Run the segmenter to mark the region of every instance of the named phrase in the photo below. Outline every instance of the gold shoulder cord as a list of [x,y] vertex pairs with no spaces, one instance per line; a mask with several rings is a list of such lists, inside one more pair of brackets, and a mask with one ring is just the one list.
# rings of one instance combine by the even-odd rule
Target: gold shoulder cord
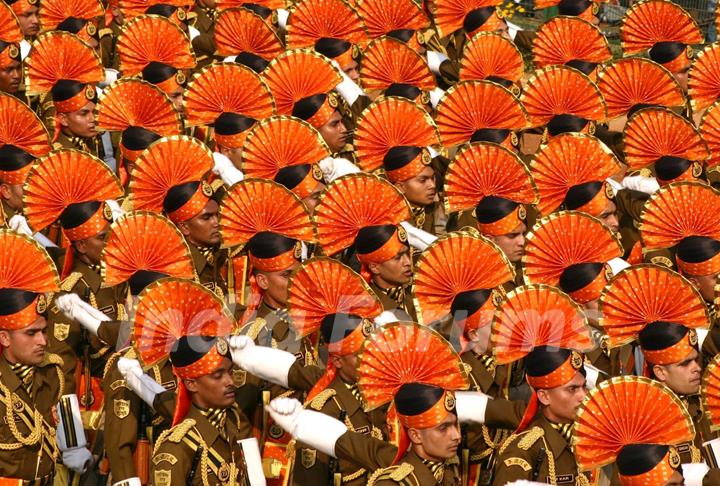
[[545,448],[545,452],[547,456],[548,462],[548,468],[550,484],[556,485],[557,481],[555,463],[554,456],[551,450],[544,437],[542,438]]
[[[367,472],[365,468],[361,468],[353,473],[346,475],[342,476],[342,482],[348,482],[353,481],[363,475]],[[355,429],[347,414],[345,414],[344,422],[349,431],[355,432]],[[344,410],[335,396],[331,397],[335,402],[337,406],[340,410]]]
[[26,446],[31,446],[35,445],[40,441],[42,434],[42,415],[35,408],[33,411],[33,425],[29,427],[31,431],[27,437],[23,437],[17,428],[14,413],[14,404],[13,395],[7,387],[0,381],[0,393],[3,393],[0,399],[5,404],[6,410],[5,416],[7,424],[13,436],[19,442],[8,444],[0,443],[0,450],[16,450]]

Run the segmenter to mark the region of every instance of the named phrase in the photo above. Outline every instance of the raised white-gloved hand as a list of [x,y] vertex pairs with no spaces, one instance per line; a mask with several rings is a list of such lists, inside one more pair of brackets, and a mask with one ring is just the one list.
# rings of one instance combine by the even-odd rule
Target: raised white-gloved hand
[[651,194],[655,193],[660,187],[658,181],[653,177],[647,177],[639,175],[633,176],[625,177],[621,183],[624,188],[646,193]]
[[620,257],[616,257],[607,262],[610,268],[613,275],[615,275],[624,269],[630,267],[629,263]]
[[440,52],[432,51],[428,50],[426,54],[427,58],[427,63],[431,71],[435,74],[440,74],[440,67],[443,62],[449,60],[448,56]]
[[84,446],[82,447],[77,447],[68,449],[62,452],[62,462],[67,468],[80,474],[84,473],[93,459],[92,453]]
[[586,374],[586,389],[590,390],[596,387],[601,374],[606,375],[603,371],[589,363],[582,364]]
[[343,158],[326,157],[317,163],[323,174],[324,178],[328,183],[339,177],[349,174],[361,172],[360,168],[348,160]]
[[605,180],[612,190],[613,194],[613,196],[616,196],[619,191],[623,189],[623,185],[615,180],[616,179],[608,178]]
[[97,84],[102,88],[104,88],[110,85],[119,79],[120,75],[119,71],[111,68],[104,68],[105,75],[104,80]]
[[304,409],[301,403],[295,399],[281,397],[271,401],[267,409],[274,422],[284,430],[289,433],[297,440],[325,454],[335,457],[335,443],[347,431],[347,427],[341,421],[319,412]]
[[243,173],[235,167],[231,160],[226,156],[218,152],[213,153],[214,164],[212,172],[220,177],[225,185],[229,187],[244,179]]
[[364,91],[351,79],[350,79],[336,60],[331,60],[332,64],[337,68],[343,77],[343,81],[334,88],[350,106],[361,96],[365,95]]
[[154,379],[144,372],[138,360],[121,357],[118,361],[117,365],[120,373],[126,381],[128,387],[133,391],[146,403],[152,408],[156,395],[166,391],[164,387],[156,382]]
[[491,397],[480,392],[458,391],[455,394],[457,418],[459,422],[464,423],[472,422],[481,424],[485,422],[485,415],[487,404]]
[[121,207],[118,202],[112,199],[110,199],[105,201],[105,202],[110,209],[112,216],[112,221],[116,221],[122,217],[126,213]]
[[703,462],[698,463],[687,463],[681,464],[682,474],[685,486],[703,486],[703,479],[710,469],[708,465]]
[[414,248],[423,251],[432,243],[437,240],[437,237],[427,232],[412,225],[410,222],[405,221],[400,223],[400,224],[406,231],[408,238],[408,243]]
[[383,311],[382,313],[373,319],[373,321],[376,327],[381,327],[386,325],[390,323],[397,322],[400,320],[392,311]]
[[438,104],[446,92],[440,88],[436,88],[429,92],[431,107],[436,108]]
[[29,237],[33,236],[32,230],[30,228],[25,217],[20,214],[16,214],[8,220],[8,227],[18,233],[22,234]]
[[277,15],[278,25],[280,28],[285,30],[287,28],[287,24],[289,16],[289,11],[285,9],[277,9],[276,11]]
[[262,466],[262,462],[257,439],[253,437],[247,439],[239,440],[238,443],[242,449],[245,462],[245,467],[250,486],[266,486],[266,480]]
[[68,293],[56,297],[55,302],[59,310],[67,317],[77,322],[93,334],[97,336],[97,332],[101,322],[110,320],[110,318],[81,299],[77,294],[72,293]]
[[139,478],[140,477],[133,477],[120,481],[116,482],[111,486],[142,486],[142,484]]
[[230,350],[233,362],[242,369],[264,380],[288,388],[288,374],[291,366],[295,363],[296,359],[294,355],[285,351],[262,346],[257,346],[252,339],[247,336],[241,335],[236,336],[231,336],[228,340]]

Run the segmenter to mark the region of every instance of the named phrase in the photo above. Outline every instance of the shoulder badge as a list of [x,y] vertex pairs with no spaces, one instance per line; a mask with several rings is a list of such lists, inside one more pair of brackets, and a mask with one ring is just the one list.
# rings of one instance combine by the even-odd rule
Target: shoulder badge
[[73,272],[65,278],[61,283],[60,290],[66,292],[70,292],[82,277],[82,272]]
[[176,464],[178,460],[177,457],[172,454],[168,453],[158,453],[152,457],[153,464],[157,465],[161,462],[167,462],[172,465]]
[[521,458],[517,457],[511,457],[504,460],[505,467],[517,466],[522,467],[523,471],[527,472],[531,470],[532,468],[529,463],[525,460]]
[[113,404],[113,411],[117,418],[122,419],[126,418],[130,412],[130,404],[129,400],[119,399],[114,399]]
[[301,450],[301,462],[302,466],[306,469],[310,469],[315,465],[316,461],[317,452],[315,449],[303,448]]
[[321,392],[311,401],[310,405],[313,410],[319,411],[323,408],[326,402],[332,397],[336,395],[336,390],[328,388]]
[[155,486],[171,486],[172,480],[172,475],[170,470],[162,470],[156,469],[154,472],[154,482]]
[[518,447],[523,450],[529,450],[540,438],[544,436],[544,431],[540,426],[536,426],[521,435],[521,437],[518,442]]
[[664,266],[668,268],[672,268],[674,266],[673,265],[670,259],[664,256],[656,256],[651,258],[651,263],[654,264]]
[[70,328],[69,324],[58,322],[53,323],[53,336],[59,341],[65,341],[69,335]]
[[127,384],[125,380],[123,379],[113,381],[110,385],[110,389],[114,391],[115,390],[121,387],[123,387],[127,388]]

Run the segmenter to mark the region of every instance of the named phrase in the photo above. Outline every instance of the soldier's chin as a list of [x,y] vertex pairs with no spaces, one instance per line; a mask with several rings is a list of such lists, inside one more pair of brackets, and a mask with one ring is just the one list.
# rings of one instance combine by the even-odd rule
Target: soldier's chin
[[28,360],[32,362],[26,364],[36,365],[40,363],[44,360],[46,352],[47,351],[43,348],[38,350],[34,350],[30,356],[29,355]]

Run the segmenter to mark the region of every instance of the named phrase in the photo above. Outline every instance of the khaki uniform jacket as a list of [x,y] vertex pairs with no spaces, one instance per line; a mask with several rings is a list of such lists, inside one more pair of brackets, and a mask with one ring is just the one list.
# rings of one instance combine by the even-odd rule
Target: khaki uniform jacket
[[[338,375],[325,390],[316,396],[306,407],[312,410],[319,411],[336,419],[343,421],[350,431],[374,437],[381,440],[386,439],[385,426],[385,411],[380,409],[369,412],[363,410],[361,404],[353,395]],[[328,484],[332,474],[330,470],[331,461],[337,465],[334,471],[342,474],[342,485],[359,486],[366,484],[368,477],[368,471],[351,462],[344,460],[332,460],[327,456],[298,442],[293,472],[293,484],[299,486]]]
[[63,387],[62,360],[59,356],[47,353],[43,362],[35,368],[32,386],[32,398],[28,393],[4,356],[0,357],[0,414],[3,418],[0,424],[0,477],[30,480],[46,477],[53,473],[58,455],[55,436],[56,419],[54,417],[54,407],[64,393]]
[[130,349],[115,354],[109,359],[103,383],[103,389],[105,396],[105,433],[107,438],[112,438],[112,446],[105,448],[114,482],[121,481],[138,475],[133,457],[137,445],[138,427],[141,416],[141,406],[145,406],[149,418],[156,436],[148,435],[150,441],[171,426],[175,405],[175,393],[177,382],[168,359],[147,370],[148,374],[168,391],[156,396],[154,410],[144,404],[138,395],[129,388],[117,367],[117,361],[122,356],[133,359],[137,358],[135,351]]
[[[417,322],[417,316],[413,300],[412,287],[408,285],[405,289],[405,294],[402,303],[400,304],[386,293],[385,290],[380,287],[373,281],[370,282],[370,287],[380,300],[384,311],[394,311],[397,315],[399,310],[400,311],[404,312],[410,320]],[[402,319],[402,315],[398,315],[398,318]]]
[[[97,377],[102,377],[106,362],[114,348],[115,343],[105,343],[83,331],[82,325],[66,317],[55,305],[51,305],[48,315],[48,342],[50,351],[62,357],[64,363],[63,368],[65,376],[66,394],[77,393],[75,372],[78,361],[82,362],[84,358],[84,349],[86,345],[90,346],[89,353],[90,357],[91,375]],[[61,291],[75,294],[113,320],[118,319],[118,300],[115,288],[102,288],[100,274],[84,263],[76,259],[73,265],[72,272],[61,282]]]
[[220,433],[218,429],[208,421],[198,408],[192,405],[185,419],[176,426],[164,433],[158,440],[153,453],[150,472],[150,486],[161,486],[191,485],[200,486],[224,486],[228,484],[243,484],[245,474],[240,447],[236,442],[252,436],[251,426],[247,419],[235,405],[228,409],[225,427],[225,439]]
[[540,413],[530,424],[528,429],[518,434],[513,434],[503,446],[499,456],[493,485],[500,486],[516,480],[530,480],[544,483],[568,485],[579,484],[587,484],[586,476],[579,473],[575,458],[569,444],[561,434],[553,428],[548,420]]
[[460,477],[458,467],[458,462],[456,457],[446,462],[445,470],[441,481],[438,481],[430,469],[418,456],[415,452],[409,451],[396,466],[393,466],[376,471],[368,482],[368,486],[391,486],[395,485],[412,486],[452,486],[460,484]]
[[208,257],[202,254],[198,248],[188,242],[193,263],[194,268],[200,283],[220,297],[222,299],[227,291],[226,279],[221,274],[222,267],[226,260],[227,252],[224,250],[216,250]]

